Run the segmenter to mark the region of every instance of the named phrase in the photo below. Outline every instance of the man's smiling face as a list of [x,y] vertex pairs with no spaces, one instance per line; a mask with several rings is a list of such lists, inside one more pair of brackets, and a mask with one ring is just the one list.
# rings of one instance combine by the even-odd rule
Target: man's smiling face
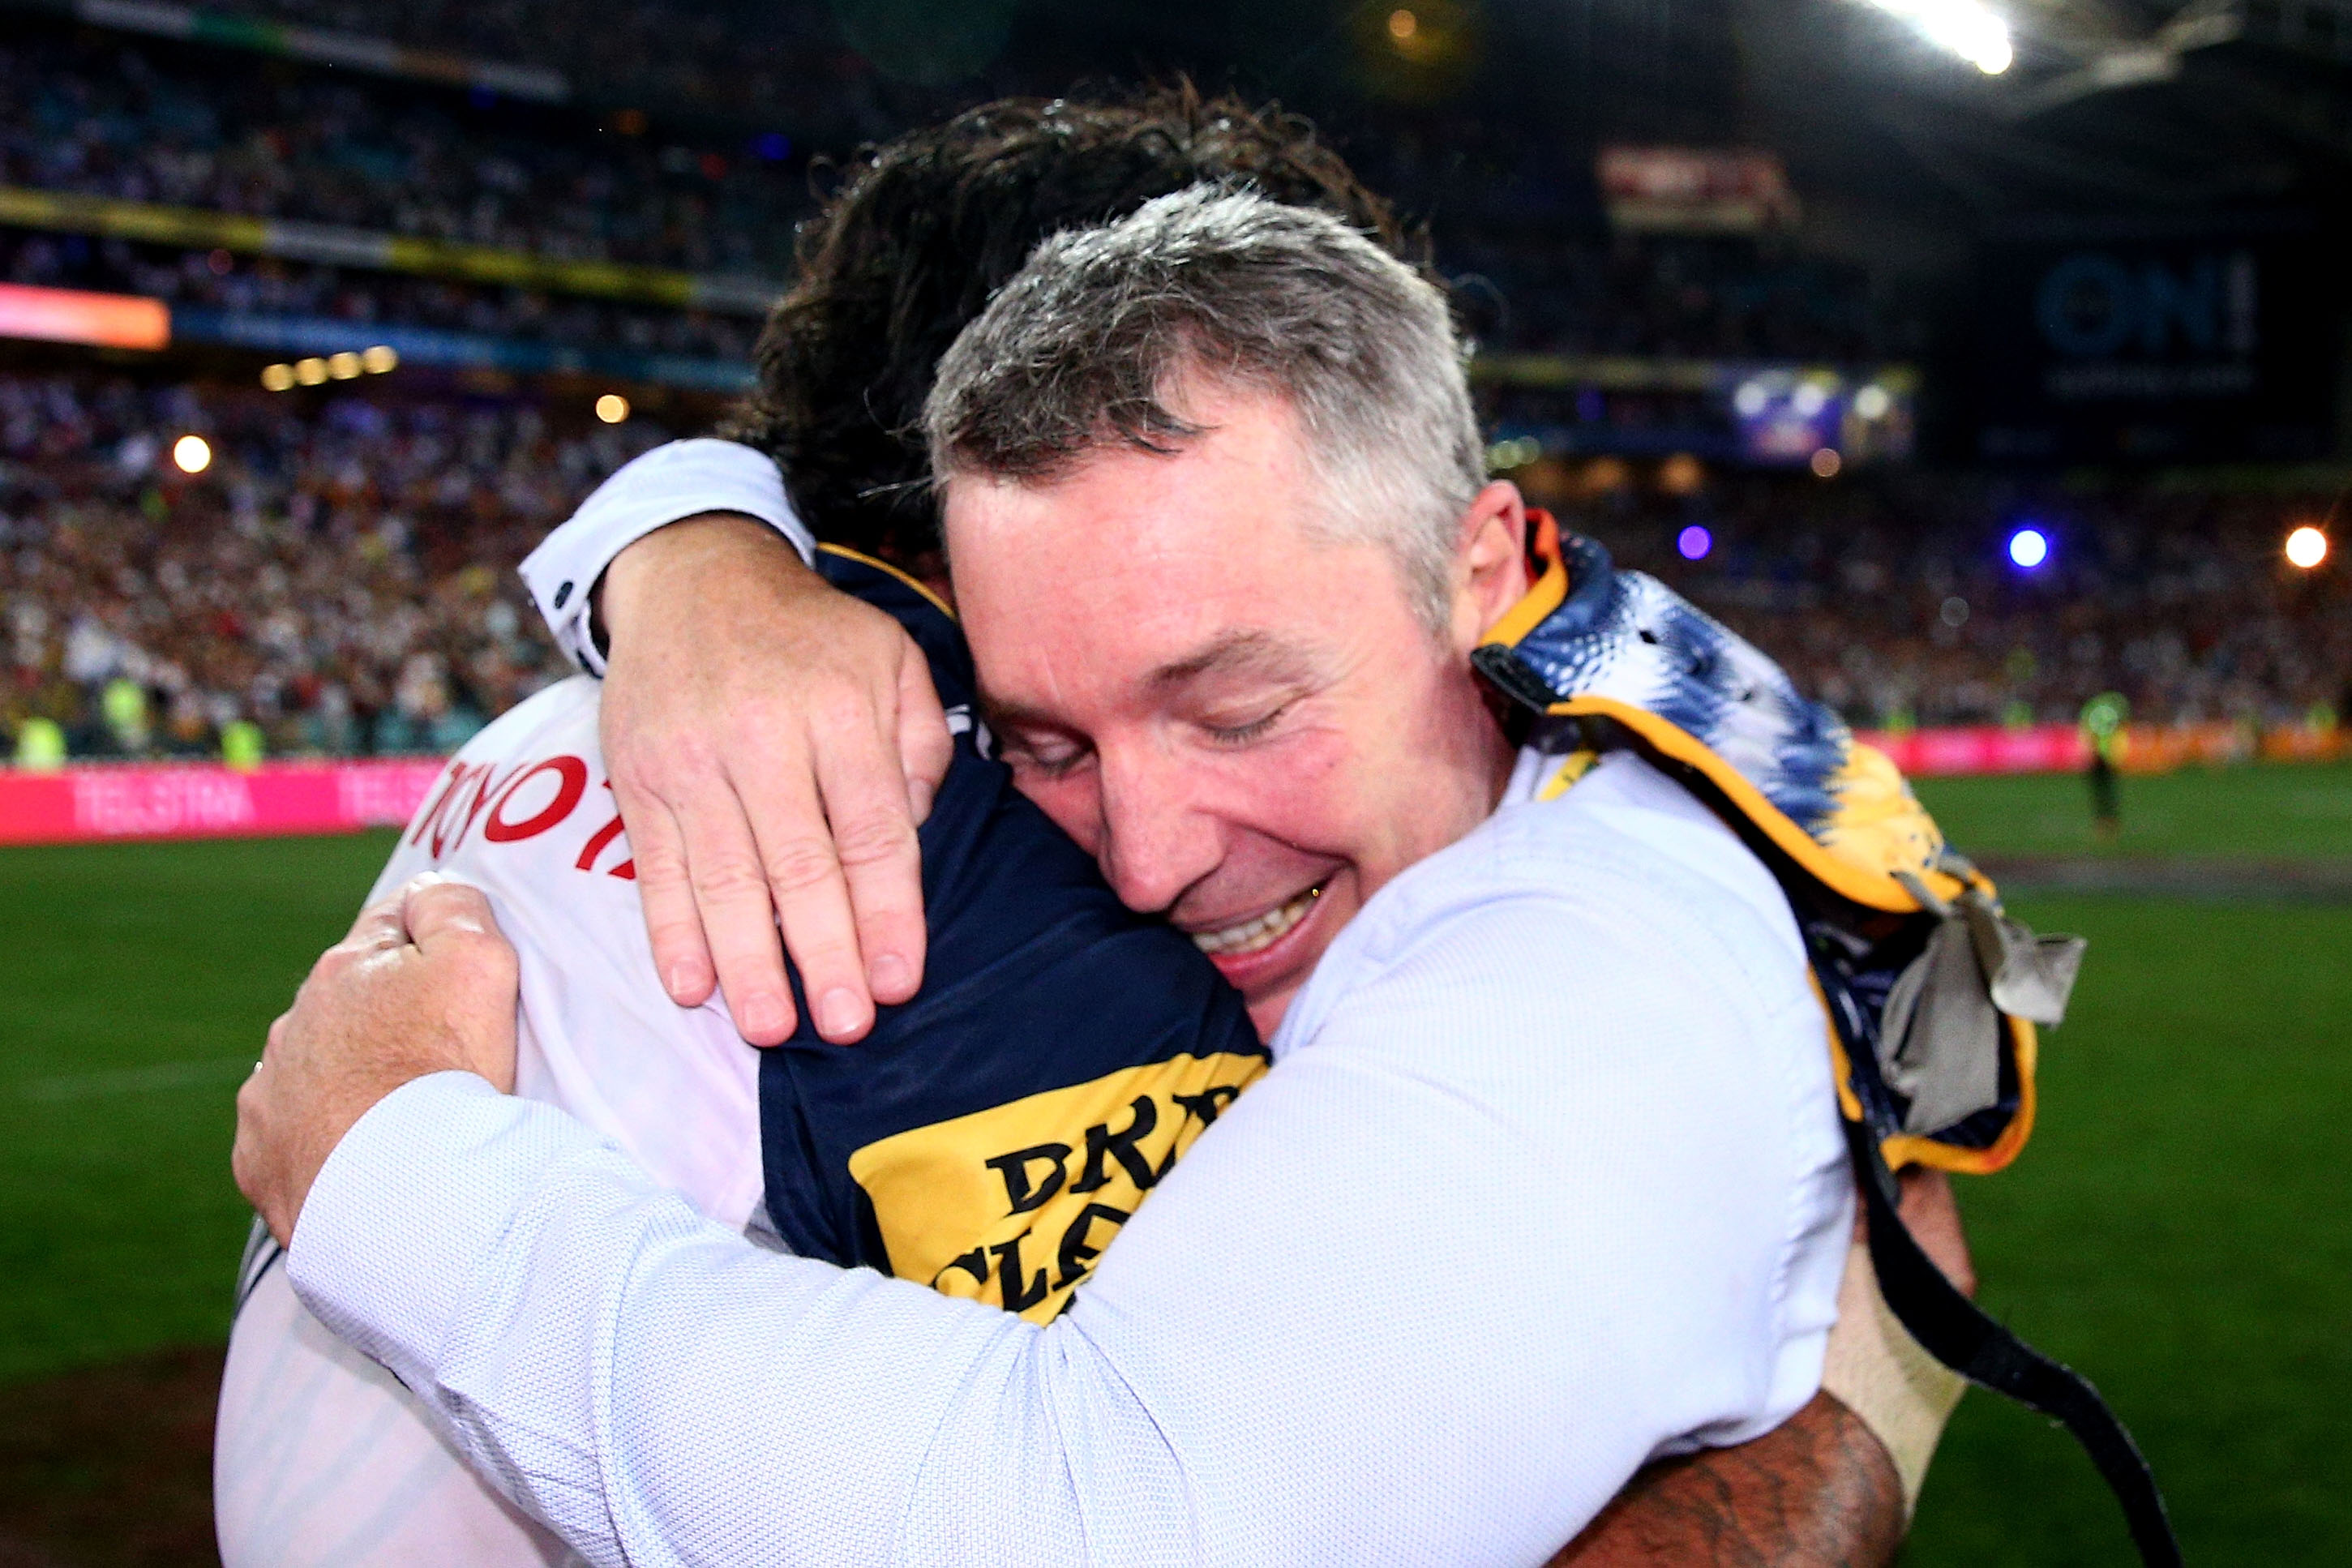
[[1508,486],[1491,486],[1465,515],[1449,627],[1434,633],[1419,616],[1393,554],[1377,544],[1329,542],[1309,526],[1331,500],[1283,399],[1192,381],[1176,408],[1205,433],[1171,457],[1108,447],[1046,484],[959,474],[947,485],[946,524],[954,588],[1003,754],[1023,790],[1093,855],[1129,907],[1165,913],[1199,942],[1248,1002],[1255,1025],[1268,1037],[1331,940],[1379,887],[1484,820],[1498,798],[1511,755],[1472,679],[1466,656],[1481,631],[1524,592],[1523,512]]

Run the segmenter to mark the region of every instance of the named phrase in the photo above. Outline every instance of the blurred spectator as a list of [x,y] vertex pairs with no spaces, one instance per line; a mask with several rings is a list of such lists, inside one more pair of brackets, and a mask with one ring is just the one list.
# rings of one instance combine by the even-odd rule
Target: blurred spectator
[[236,312],[395,324],[583,347],[612,348],[747,363],[761,323],[756,318],[633,305],[516,288],[496,289],[430,278],[366,271],[217,251],[191,251],[73,235],[51,235],[0,228],[0,281],[137,294]]
[[[2233,721],[2276,727],[2337,716],[2352,674],[2352,580],[2337,563],[2308,574],[2286,564],[2281,546],[2291,527],[2325,513],[2331,497],[2141,483],[2087,489],[1897,468],[1835,482],[1763,476],[1719,477],[1697,494],[1675,498],[1620,484],[1563,506],[1563,521],[1601,538],[1624,563],[1651,570],[1785,663],[1804,689],[1863,726],[2075,721],[2084,701],[2106,690],[2123,694],[2136,721],[2161,723]],[[2049,560],[2028,571],[2007,559],[2011,533],[2030,525],[2050,539]],[[1695,522],[1709,534],[1704,560],[1685,561],[1675,542]]]
[[316,70],[254,69],[252,61],[136,40],[25,28],[0,49],[0,183],[344,226],[563,257],[667,265],[698,272],[777,273],[787,264],[793,222],[809,205],[803,176],[780,157],[599,132],[580,114],[471,105],[449,94],[378,79],[355,79]]
[[[37,756],[53,732],[76,755],[448,752],[495,714],[563,671],[510,568],[610,468],[662,437],[642,421],[560,434],[528,403],[390,402],[343,393],[310,417],[257,390],[139,386],[93,375],[0,376],[0,598],[10,644],[0,724],[20,755]],[[216,456],[200,476],[180,475],[165,454],[187,431],[202,431]]]
[[[477,103],[444,89],[284,63],[257,71],[245,59],[125,37],[29,28],[0,48],[0,183],[319,222],[538,253],[773,278],[788,273],[793,225],[811,209],[805,157],[781,131],[673,142],[636,110],[599,120],[578,110]],[[1557,151],[1493,148],[1494,130],[1472,118],[1432,126],[1402,120],[1355,150],[1368,177],[1412,212],[1441,213],[1433,235],[1440,269],[1459,280],[1465,314],[1486,348],[1528,352],[1852,362],[1916,353],[1918,331],[1876,296],[1862,270],[1802,256],[1784,238],[1603,236],[1583,168],[1562,166]],[[0,236],[0,273],[20,281],[117,289],[235,310],[323,315],[657,352],[743,358],[757,330],[753,321],[327,268],[65,237]],[[730,75],[728,109],[760,101],[759,60],[815,62],[796,90],[802,137],[835,154],[898,126],[863,96],[865,79],[814,8],[784,6],[778,16],[647,5],[530,35],[520,20],[541,10],[536,0],[474,7],[338,8],[287,0],[283,13],[406,29],[446,26],[436,48],[465,39],[495,58],[546,58],[546,49],[606,51],[619,37],[644,37],[643,61],[686,59]]]
[[219,9],[264,18],[390,38],[431,51],[548,65],[563,71],[573,85],[655,103],[677,102],[728,116],[740,115],[747,102],[772,106],[795,129],[829,132],[844,142],[887,134],[892,127],[875,100],[870,67],[843,45],[825,5],[699,0],[696,5],[642,4],[599,8],[593,26],[583,26],[578,9],[559,0],[409,0],[392,7],[361,0],[235,0]]

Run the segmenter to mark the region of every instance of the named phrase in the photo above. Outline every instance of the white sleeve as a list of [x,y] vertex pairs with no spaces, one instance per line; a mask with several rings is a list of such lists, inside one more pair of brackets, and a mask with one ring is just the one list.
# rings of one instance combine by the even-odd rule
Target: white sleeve
[[1458,916],[1358,988],[1207,1131],[1124,1229],[1069,1313],[1045,1328],[904,1281],[764,1253],[698,1216],[570,1118],[452,1073],[409,1084],[367,1113],[331,1156],[308,1199],[289,1258],[293,1283],[323,1321],[415,1388],[472,1463],[594,1563],[1537,1563],[1573,1535],[1647,1457],[1685,1443],[1753,1436],[1811,1394],[1827,1320],[1790,1322],[1791,1270],[1820,1253],[1832,1300],[1846,1222],[1818,1023],[1675,953],[1674,933],[1608,910],[1508,900]]
[[741,512],[767,524],[790,540],[805,560],[814,558],[814,538],[791,505],[774,462],[763,453],[738,443],[708,437],[672,442],[642,454],[612,475],[520,564],[520,574],[559,647],[580,668],[601,677],[605,661],[594,644],[588,623],[591,591],[614,558],[631,543],[667,524],[708,511]]

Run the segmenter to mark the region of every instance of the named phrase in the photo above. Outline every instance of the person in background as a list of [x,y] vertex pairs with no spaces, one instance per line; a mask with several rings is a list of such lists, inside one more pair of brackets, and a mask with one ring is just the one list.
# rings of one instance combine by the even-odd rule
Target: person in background
[[2094,832],[2100,840],[2112,842],[2120,833],[2120,798],[2117,766],[2129,715],[2129,701],[2119,692],[2108,691],[2095,696],[2084,704],[2079,723],[2087,749],[2085,774],[2090,795]]

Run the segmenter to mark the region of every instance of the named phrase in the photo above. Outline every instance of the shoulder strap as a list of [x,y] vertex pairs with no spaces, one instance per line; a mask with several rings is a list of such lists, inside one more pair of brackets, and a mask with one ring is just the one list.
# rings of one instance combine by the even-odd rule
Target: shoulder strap
[[1895,1180],[1866,1126],[1851,1119],[1843,1124],[1865,1209],[1870,1256],[1887,1308],[1928,1353],[1962,1376],[2061,1423],[2087,1453],[2118,1501],[2141,1561],[2150,1568],[2178,1568],[2183,1561],[2160,1490],[2135,1440],[2089,1380],[2029,1346],[1958,1291],[1920,1247],[1897,1212]]
[[[1713,810],[1773,871],[1804,931],[1833,1055],[1841,1114],[1865,1211],[1872,1259],[1888,1309],[1931,1356],[1968,1379],[2061,1422],[2085,1449],[2119,1501],[2143,1563],[2170,1568],[2182,1561],[2158,1486],[2132,1437],[2089,1382],[2026,1344],[1961,1294],[1924,1253],[1900,1217],[1890,1158],[1979,1173],[2000,1169],[2022,1147],[2033,1116],[2034,1006],[2000,997],[2005,965],[1967,964],[1973,984],[1994,981],[1994,995],[1977,998],[2001,1042],[2001,1075],[2012,1082],[1999,1106],[1950,1128],[1907,1129],[1880,1075],[1879,1044],[1893,974],[1859,975],[1855,960],[1903,929],[1921,939],[1970,893],[1998,918],[1988,883],[1948,848],[1889,764],[1857,744],[1835,716],[1803,700],[1778,666],[1652,579],[1619,574],[1592,541],[1563,540],[1549,517],[1536,515],[1535,555],[1541,571],[1536,587],[1471,656],[1486,682],[1525,719],[1571,722],[1589,749],[1634,749]],[[1885,811],[1871,803],[1900,802],[1907,810]]]

